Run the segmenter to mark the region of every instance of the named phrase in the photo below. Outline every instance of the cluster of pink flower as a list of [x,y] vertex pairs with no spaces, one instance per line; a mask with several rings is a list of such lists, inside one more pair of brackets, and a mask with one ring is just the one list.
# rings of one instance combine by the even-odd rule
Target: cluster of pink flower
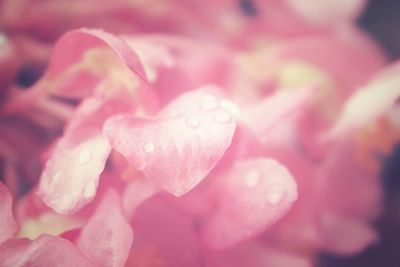
[[[344,255],[358,253],[380,238],[372,226],[381,211],[382,193],[379,177],[380,159],[389,153],[400,139],[400,65],[388,65],[379,47],[353,23],[365,4],[364,0],[220,0],[212,1],[178,0],[61,1],[3,0],[0,4],[0,69],[0,266],[112,266],[153,267],[181,266],[234,267],[298,267],[315,266],[315,256],[322,251]],[[20,83],[46,62],[47,66],[42,78],[27,88]],[[106,29],[82,29],[63,32],[81,26]]]

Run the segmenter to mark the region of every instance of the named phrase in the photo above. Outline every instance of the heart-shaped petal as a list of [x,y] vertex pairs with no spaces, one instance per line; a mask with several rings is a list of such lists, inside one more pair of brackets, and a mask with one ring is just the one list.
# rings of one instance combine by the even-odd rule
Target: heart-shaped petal
[[125,115],[116,116],[106,121],[104,128],[104,133],[108,138],[113,148],[126,157],[130,163],[161,187],[174,195],[179,196],[189,191],[201,181],[216,165],[230,145],[236,126],[235,120],[232,114],[220,105],[220,101],[217,96],[203,91],[195,91],[183,95],[175,100],[160,113],[158,118],[148,119]]
[[220,180],[220,183],[216,191],[219,204],[217,209],[204,226],[202,233],[204,240],[210,247],[218,249],[231,247],[239,242],[255,236],[273,224],[284,215],[285,215],[297,198],[297,187],[293,177],[285,167],[276,161],[266,158],[258,158],[239,162],[235,165],[227,176]]

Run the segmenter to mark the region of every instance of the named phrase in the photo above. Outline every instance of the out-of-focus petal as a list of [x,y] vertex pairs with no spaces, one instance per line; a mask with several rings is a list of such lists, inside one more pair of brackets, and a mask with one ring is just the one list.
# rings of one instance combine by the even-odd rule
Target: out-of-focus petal
[[377,232],[368,224],[362,221],[352,220],[351,218],[347,218],[340,216],[336,216],[332,214],[324,214],[321,219],[319,226],[319,236],[320,240],[319,246],[323,249],[335,253],[352,255],[360,252],[373,243],[378,241],[379,238]]
[[11,41],[8,36],[0,32],[0,47],[1,51],[0,54],[0,73],[2,73],[0,80],[0,104],[3,104],[4,100],[7,99],[9,92],[9,88],[12,83],[17,71],[18,61],[15,55],[15,49]]
[[341,31],[327,34],[304,36],[293,39],[285,39],[262,46],[245,54],[243,70],[249,73],[255,81],[265,82],[267,84],[272,82],[281,88],[291,88],[317,86],[322,89],[319,98],[324,97],[323,92],[328,97],[324,103],[326,105],[333,102],[329,105],[335,104],[336,99],[343,100],[368,80],[385,66],[386,60],[382,52],[374,41],[368,36],[354,27],[346,27]]
[[265,158],[260,158],[256,159],[238,162],[227,176],[222,180],[217,191],[219,202],[218,208],[214,215],[210,217],[203,230],[203,237],[205,242],[210,246],[214,248],[227,248],[241,241],[252,237],[260,233],[268,227],[272,225],[288,212],[293,203],[297,198],[297,189],[294,179],[287,169],[279,163],[273,160]]
[[232,72],[234,60],[234,51],[225,46],[216,45],[216,44],[195,39],[164,35],[145,35],[124,39],[137,53],[139,57],[142,61],[150,82],[159,96],[161,104],[169,103],[173,99],[181,94],[199,87],[205,84],[216,84],[226,88],[232,78]]
[[400,64],[395,64],[395,65],[387,69],[382,72],[366,86],[355,93],[351,97],[346,103],[341,115],[333,128],[328,135],[331,136],[337,136],[359,128],[376,119],[390,109],[400,98]]
[[95,213],[89,220],[87,224],[82,230],[76,243],[79,248],[90,260],[95,266],[103,266],[112,267],[123,266],[128,256],[133,239],[133,232],[125,217],[122,206],[121,200],[118,194],[111,189],[104,197],[100,205],[95,212]]
[[286,0],[288,6],[294,10],[308,21],[317,24],[337,24],[352,20],[356,18],[361,12],[367,1],[365,0],[330,0],[326,1],[312,0],[301,1],[291,0]]
[[86,257],[70,242],[62,238],[44,235],[33,241],[28,240],[30,239],[15,239],[7,241],[0,246],[0,262],[1,266],[5,267],[30,266],[34,267],[49,266],[57,266],[62,267],[77,266],[88,267],[92,266]]
[[132,226],[135,232],[135,239],[133,243],[132,250],[127,266],[154,266],[173,267],[180,266],[201,267],[201,249],[195,229],[193,219],[171,206],[162,197],[156,196],[149,199],[137,208],[134,217],[131,221]]
[[114,115],[122,113],[129,113],[133,112],[137,108],[132,101],[123,99],[111,99],[107,100],[97,97],[89,97],[84,99],[78,107],[70,120],[65,127],[64,132],[67,133],[71,131],[75,131],[75,134],[79,133],[80,129],[85,128],[102,129],[103,124],[106,119]]
[[126,91],[132,91],[134,97],[140,98],[143,108],[152,112],[157,106],[157,99],[151,87],[148,85],[147,78],[142,65],[134,50],[129,47],[125,42],[116,36],[106,32],[99,30],[80,29],[71,31],[62,36],[55,45],[47,68],[43,77],[31,90],[42,92],[36,94],[41,95],[49,93],[64,97],[75,98],[80,98],[88,96],[92,94],[99,94],[104,97],[105,92],[94,89],[104,81],[107,81],[108,91],[106,94],[110,95],[124,87]]
[[158,192],[157,188],[150,180],[140,177],[129,182],[123,194],[123,207],[128,219],[132,218],[133,215],[138,206],[146,200]]
[[12,197],[9,191],[6,186],[2,183],[0,181],[0,244],[4,242],[6,240],[14,236],[14,235],[18,229],[18,226],[13,216],[12,209]]
[[288,117],[297,113],[302,110],[312,97],[313,93],[317,90],[311,86],[310,88],[298,89],[294,91],[288,90],[280,90],[271,96],[266,98],[255,105],[245,110],[242,117],[245,123],[256,133],[261,137],[265,137],[269,130],[274,128],[275,125]]
[[110,47],[121,59],[128,66],[132,69],[132,71],[144,80],[146,79],[146,75],[138,57],[134,51],[119,38],[111,34],[104,31],[98,30],[81,29],[69,32],[59,39],[53,50],[53,55],[50,61],[48,69],[46,73],[50,77],[54,76],[62,72],[71,65],[75,64],[81,60],[87,50],[94,47]]
[[330,153],[326,156],[326,160],[320,165],[316,173],[315,188],[317,198],[320,199],[322,207],[318,207],[322,210],[333,210],[341,214],[345,214],[354,218],[358,218],[366,222],[377,217],[382,211],[383,204],[382,202],[383,194],[380,180],[376,173],[366,164],[360,160],[358,145],[348,141],[346,142],[336,142],[335,146],[330,149]]
[[200,91],[194,91],[181,96],[174,101],[160,113],[160,117],[155,119],[137,118],[133,116],[125,115],[116,116],[106,121],[104,128],[104,132],[113,147],[128,159],[135,168],[141,171],[157,185],[177,196],[184,194],[198,184],[216,165],[230,145],[236,126],[235,119],[230,111],[220,106],[219,100],[216,96]]

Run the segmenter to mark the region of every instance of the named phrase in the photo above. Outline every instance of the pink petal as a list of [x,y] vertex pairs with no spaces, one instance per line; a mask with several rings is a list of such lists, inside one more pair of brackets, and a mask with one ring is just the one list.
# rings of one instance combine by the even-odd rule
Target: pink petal
[[234,53],[226,46],[220,46],[207,42],[196,39],[186,38],[169,35],[157,35],[136,36],[124,39],[138,54],[139,57],[142,61],[151,83],[156,90],[162,103],[168,103],[177,96],[189,90],[192,90],[206,84],[217,84],[224,87],[228,84],[233,67]]
[[353,220],[352,219],[332,214],[324,214],[319,225],[320,246],[324,249],[339,254],[346,254],[350,255],[359,253],[373,243],[378,241],[379,238],[377,233],[373,228],[363,221]]
[[111,34],[101,30],[79,29],[81,30],[74,30],[67,33],[58,40],[53,50],[53,56],[49,64],[50,64],[46,75],[53,76],[59,74],[64,71],[64,69],[71,65],[76,63],[82,59],[84,53],[89,49],[95,47],[110,47],[132,70],[135,73],[140,77],[145,80],[145,73],[139,59],[133,50],[128,47],[121,39]]
[[104,170],[105,164],[110,152],[111,148],[108,142],[96,128],[86,128],[68,132],[58,143],[53,152],[52,157],[48,160],[40,180],[39,189],[39,194],[46,205],[47,205],[59,213],[68,214],[74,213],[93,199],[96,193],[100,173]]
[[0,244],[7,240],[8,239],[14,236],[18,229],[18,226],[14,218],[12,210],[12,197],[8,189],[4,184],[0,182],[0,238]]
[[140,177],[128,183],[123,195],[123,205],[125,213],[127,216],[127,218],[132,218],[138,206],[143,203],[143,202],[157,193],[159,192],[153,183],[144,177]]
[[122,99],[103,99],[99,97],[86,97],[80,104],[76,110],[73,116],[69,121],[64,130],[64,132],[75,131],[81,131],[78,129],[91,127],[94,128],[101,129],[105,120],[113,115],[124,113],[130,113],[135,111],[136,107],[129,97],[128,100]]
[[300,110],[304,109],[305,105],[310,101],[313,95],[317,90],[313,87],[303,89],[299,88],[294,91],[286,89],[283,89],[276,92],[271,96],[267,97],[252,107],[251,107],[244,111],[243,120],[252,130],[260,136],[263,137],[280,122],[286,118],[296,114]]
[[121,200],[118,194],[114,190],[110,190],[104,197],[100,205],[93,216],[89,220],[86,226],[81,231],[80,236],[76,242],[81,251],[88,257],[95,266],[111,266],[115,267],[124,265],[129,253],[133,239],[133,232],[124,215]]
[[297,198],[297,191],[296,184],[292,176],[284,166],[273,160],[265,158],[256,159],[238,162],[227,176],[221,182],[218,192],[219,203],[218,209],[205,226],[203,230],[203,238],[208,245],[214,248],[227,248],[241,241],[252,237],[260,233],[273,224],[288,212],[293,203]]
[[287,4],[290,8],[294,9],[296,13],[302,16],[307,20],[314,23],[319,24],[331,23],[332,24],[345,21],[346,20],[352,20],[356,18],[356,16],[360,14],[367,1],[365,0],[330,0],[326,1],[310,0],[302,1],[290,0],[286,0]]
[[216,165],[230,145],[236,126],[233,116],[229,111],[219,106],[219,100],[213,95],[207,94],[201,91],[195,91],[183,95],[174,101],[160,113],[160,117],[154,119],[138,118],[127,115],[116,116],[106,121],[104,131],[114,149],[126,157],[135,168],[141,171],[156,184],[178,197],[190,190],[200,182]]
[[400,98],[400,63],[397,63],[381,72],[369,83],[351,96],[346,103],[340,116],[334,127],[328,134],[329,137],[332,137],[347,133],[363,126],[376,119],[390,109]]
[[77,266],[88,267],[92,266],[88,260],[72,243],[64,239],[57,237],[44,235],[33,241],[26,239],[16,239],[10,240],[0,246],[0,262],[2,267],[29,266],[33,267],[50,266],[58,266],[62,267]]
[[[78,107],[69,122],[64,129],[65,133],[53,151],[50,159],[44,170],[42,177],[53,180],[53,187],[59,186],[65,183],[67,186],[62,187],[67,196],[64,196],[60,193],[53,190],[40,188],[43,194],[47,195],[46,204],[60,212],[67,213],[75,212],[82,207],[92,199],[96,190],[99,176],[103,169],[111,149],[107,140],[102,137],[101,129],[105,120],[109,117],[116,114],[132,112],[139,107],[128,97],[117,99],[112,98],[108,99],[93,96],[85,98]],[[61,170],[55,168],[65,168],[63,177],[56,177],[56,173]],[[61,203],[55,204],[51,202],[63,200],[63,207],[55,207]],[[82,164],[79,160],[80,154],[83,161],[88,160]],[[90,195],[85,195],[84,190],[94,190],[93,192],[85,191]],[[66,182],[67,177],[73,177],[67,184]],[[68,189],[74,192],[71,194],[67,194]],[[90,154],[96,154],[93,158]],[[76,183],[72,183],[75,178]]]
[[[139,97],[142,101],[145,108],[151,111],[155,109],[157,105],[157,99],[151,87],[148,85],[147,78],[142,65],[136,53],[121,39],[109,33],[99,30],[80,29],[71,31],[67,33],[58,40],[53,50],[49,65],[41,82],[36,85],[45,88],[50,86],[51,93],[63,96],[80,98],[92,94],[95,86],[101,81],[106,78],[98,74],[99,70],[94,69],[97,67],[96,62],[89,62],[83,67],[77,67],[88,60],[88,52],[94,49],[104,49],[105,53],[107,48],[119,59],[122,64],[127,66],[132,71],[131,75],[138,78],[139,84]],[[107,62],[107,57],[101,58],[101,53],[98,59]],[[116,88],[109,88],[111,90]]]
[[[297,38],[290,38],[276,43],[274,53],[270,53],[268,45],[259,51],[259,68],[268,68],[272,65],[275,72],[278,72],[278,77],[273,77],[275,83],[284,87],[291,87],[299,83],[303,86],[313,86],[321,84],[321,77],[326,82],[322,82],[322,86],[333,86],[330,90],[339,100],[343,100],[385,66],[386,60],[376,43],[370,38],[356,28],[352,27],[344,27],[342,30],[334,33],[305,36]],[[314,75],[310,75],[305,72],[303,78],[302,73],[303,69],[301,65],[316,70]],[[266,78],[268,82],[268,76]]]

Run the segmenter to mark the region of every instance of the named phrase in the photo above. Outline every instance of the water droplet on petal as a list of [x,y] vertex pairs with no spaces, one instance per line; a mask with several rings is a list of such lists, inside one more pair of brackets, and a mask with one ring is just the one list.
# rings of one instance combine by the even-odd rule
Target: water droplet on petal
[[198,119],[194,117],[191,117],[186,120],[186,124],[191,127],[199,127],[200,123]]
[[78,161],[82,164],[86,163],[90,160],[92,155],[90,151],[86,150],[82,150],[79,154],[78,159]]
[[211,110],[216,109],[219,105],[218,101],[216,97],[212,95],[208,95],[204,97],[201,102],[201,108],[205,110]]
[[284,193],[283,188],[279,185],[272,185],[269,190],[267,198],[269,203],[273,205],[277,204],[282,201],[283,197],[284,197]]
[[222,123],[227,123],[231,122],[232,118],[231,114],[225,111],[222,111],[218,113],[215,118],[216,121]]
[[154,151],[155,149],[155,145],[152,143],[146,143],[143,148],[144,151],[148,153],[150,153]]
[[259,182],[261,178],[261,173],[257,170],[251,170],[251,171],[247,173],[245,177],[245,181],[244,181],[246,186],[249,187],[255,187]]

